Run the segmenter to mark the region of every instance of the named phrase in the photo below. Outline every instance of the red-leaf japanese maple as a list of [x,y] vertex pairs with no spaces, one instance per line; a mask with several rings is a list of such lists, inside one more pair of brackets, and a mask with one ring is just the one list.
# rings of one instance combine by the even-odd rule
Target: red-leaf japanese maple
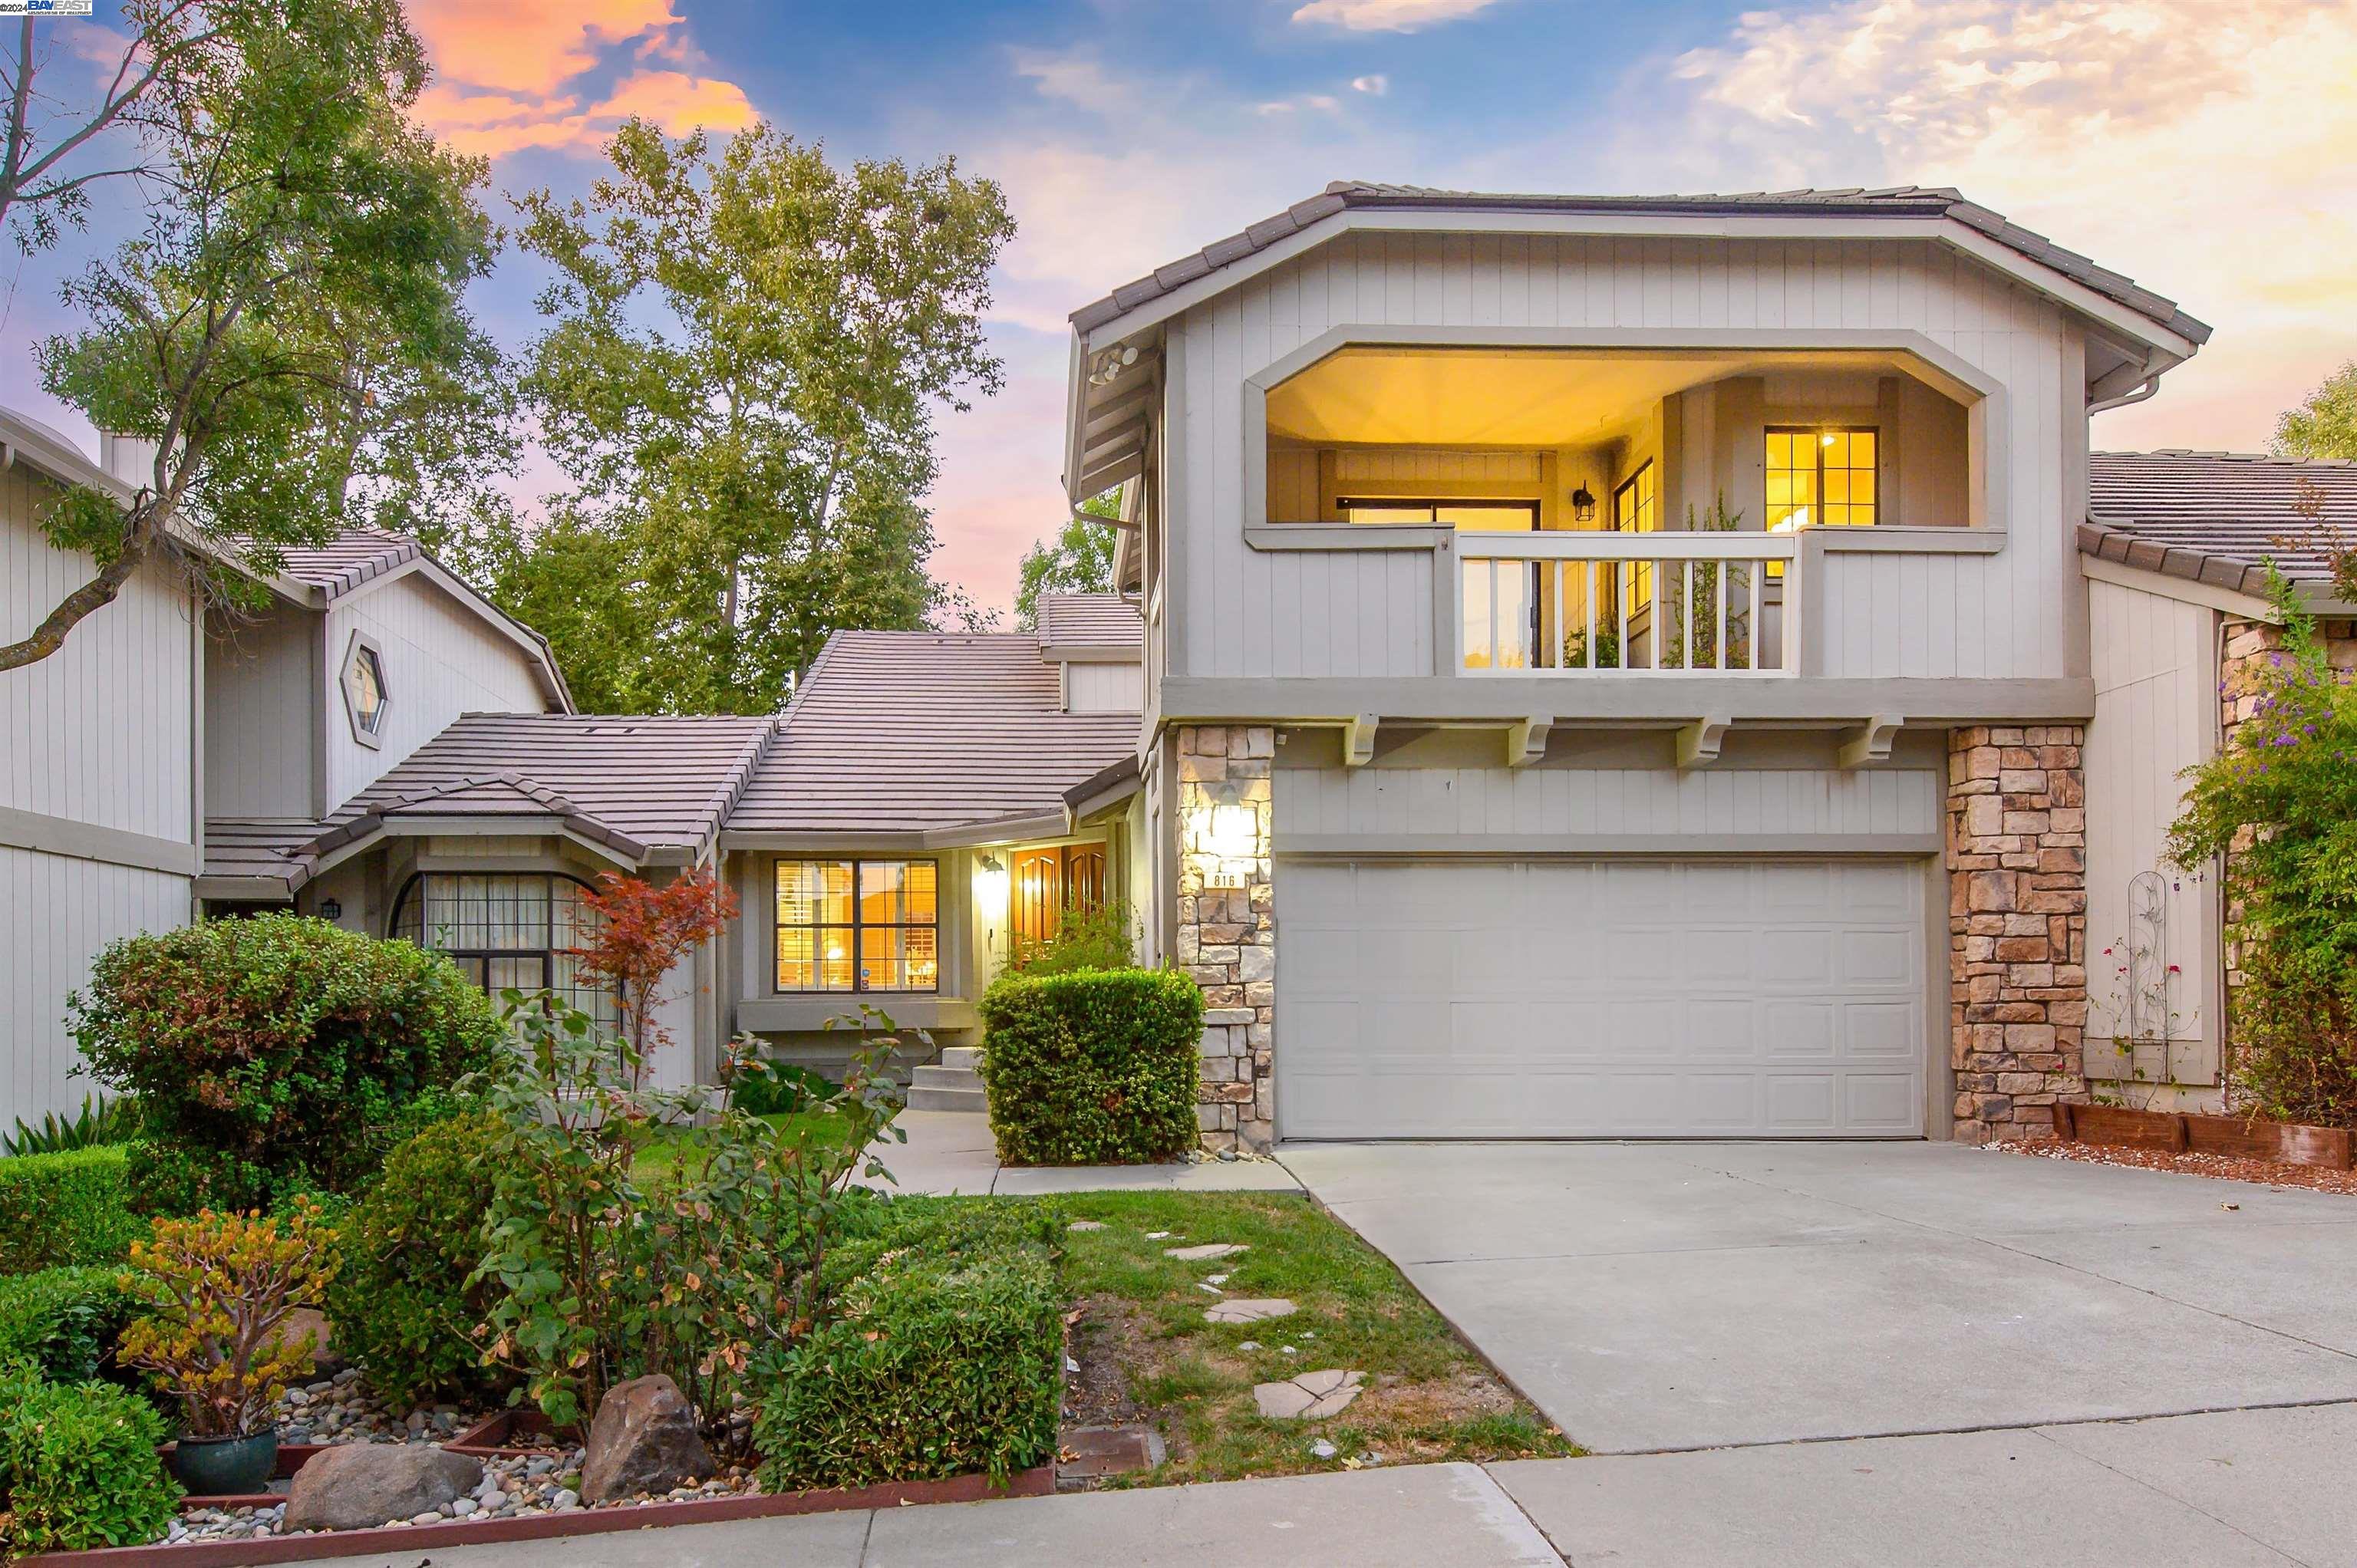
[[699,866],[662,886],[614,873],[602,874],[600,890],[584,894],[581,901],[592,914],[593,940],[570,950],[587,975],[614,985],[620,1032],[631,1048],[634,1079],[653,1052],[672,1043],[671,1032],[657,1021],[665,976],[700,944],[718,935],[739,911],[735,895],[710,868]]

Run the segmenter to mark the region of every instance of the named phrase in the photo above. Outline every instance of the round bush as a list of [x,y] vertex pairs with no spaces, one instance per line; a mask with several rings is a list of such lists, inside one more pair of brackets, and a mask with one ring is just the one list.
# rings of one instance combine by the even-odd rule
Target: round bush
[[998,1156],[1009,1165],[1075,1165],[1154,1162],[1176,1158],[1196,1143],[1200,1041],[1203,1034],[1203,993],[1191,979],[1176,972],[1127,969],[999,977],[985,990],[979,1009],[986,1031],[982,1069]]
[[380,1129],[394,1122],[414,1098],[500,1062],[502,1033],[490,1000],[447,959],[404,942],[378,940],[317,919],[266,914],[250,918],[211,920],[167,933],[140,935],[113,943],[96,961],[89,987],[70,999],[74,1033],[97,1079],[140,1097],[151,1142],[184,1147],[203,1171],[258,1167],[272,1178],[347,1191],[375,1170]]
[[150,1404],[124,1390],[102,1383],[48,1384],[20,1365],[0,1369],[0,1481],[5,1484],[10,1511],[7,1544],[22,1552],[70,1551],[150,1542],[165,1536],[181,1490],[167,1475],[156,1450],[165,1435],[164,1422]]
[[487,1309],[481,1287],[469,1291],[467,1281],[485,1252],[481,1236],[493,1183],[484,1154],[497,1130],[493,1117],[478,1113],[435,1123],[399,1145],[386,1160],[382,1178],[352,1208],[340,1230],[342,1267],[329,1292],[328,1309],[339,1348],[366,1369],[371,1388],[400,1405],[483,1391],[492,1373],[479,1366],[479,1349],[470,1334]]

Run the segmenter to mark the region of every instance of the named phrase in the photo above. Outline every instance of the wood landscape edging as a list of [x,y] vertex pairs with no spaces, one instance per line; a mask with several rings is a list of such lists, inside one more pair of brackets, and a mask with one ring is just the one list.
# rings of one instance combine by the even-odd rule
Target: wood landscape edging
[[2056,1136],[2083,1143],[2152,1149],[2172,1154],[2207,1154],[2346,1171],[2357,1164],[2351,1130],[2246,1118],[2059,1103],[2051,1108]]
[[[740,1494],[716,1498],[571,1509],[489,1520],[454,1520],[446,1523],[167,1544],[159,1543],[34,1555],[18,1562],[84,1568],[219,1568],[568,1537],[702,1523],[905,1506],[1048,1496],[1055,1490],[1053,1464],[1015,1473],[1005,1488],[994,1487],[986,1475],[780,1494]],[[272,1505],[285,1500],[274,1493],[265,1499]]]

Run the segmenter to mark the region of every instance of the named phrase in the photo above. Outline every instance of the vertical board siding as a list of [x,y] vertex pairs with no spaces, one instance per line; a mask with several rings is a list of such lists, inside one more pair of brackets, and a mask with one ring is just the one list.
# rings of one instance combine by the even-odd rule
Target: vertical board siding
[[[1183,424],[1182,513],[1173,519],[1173,568],[1183,579],[1186,614],[1169,650],[1174,672],[1200,676],[1385,676],[1437,673],[1430,641],[1432,560],[1422,553],[1260,553],[1242,540],[1243,381],[1326,329],[1344,325],[1507,325],[1554,328],[1909,329],[1921,333],[2006,387],[2007,467],[1990,480],[2006,497],[2011,536],[1994,556],[1841,555],[1826,557],[1813,631],[1826,676],[2050,677],[2072,673],[2076,575],[2064,506],[2065,407],[2061,394],[2070,332],[2060,306],[1980,263],[1925,242],[1863,240],[1727,241],[1364,232],[1346,234],[1187,312],[1169,327],[1185,346],[1170,415]],[[1272,465],[1271,489],[1296,494],[1304,480]]]
[[219,624],[206,644],[204,800],[210,818],[308,818],[315,815],[313,757],[321,726],[315,719],[314,667],[319,627],[317,612],[280,603],[255,618]]
[[537,713],[548,708],[525,652],[423,577],[414,575],[330,611],[327,648],[338,681],[355,630],[375,639],[382,650],[389,705],[380,748],[364,747],[353,738],[339,690],[330,684],[328,725],[329,808],[351,798],[467,712]]
[[[180,842],[192,842],[192,729],[194,635],[186,595],[167,568],[149,566],[137,573],[114,600],[73,628],[59,651],[32,666],[0,673],[0,805]],[[53,549],[38,529],[38,512],[58,492],[22,467],[0,472],[0,639],[14,640],[28,634],[64,596],[89,581],[96,569],[87,555]]]
[[2215,611],[2105,582],[2089,584],[2096,711],[2086,745],[2089,1027],[2086,1057],[2091,1066],[2110,1056],[2102,1046],[2120,1026],[2123,997],[2115,949],[2131,932],[2129,884],[2139,873],[2158,870],[2168,878],[2164,958],[2181,971],[2173,1001],[2179,1036],[2198,1042],[2201,1072],[2214,1072],[2219,1042],[2217,969],[2221,953],[2214,889],[2207,881],[2161,865],[2168,829],[2180,810],[2183,769],[2207,758],[2213,751],[2216,719]]
[[1727,770],[1530,768],[1278,768],[1274,779],[1275,828],[1284,835],[1453,834],[1923,834],[1942,832],[1941,776],[1927,770],[1730,769]]

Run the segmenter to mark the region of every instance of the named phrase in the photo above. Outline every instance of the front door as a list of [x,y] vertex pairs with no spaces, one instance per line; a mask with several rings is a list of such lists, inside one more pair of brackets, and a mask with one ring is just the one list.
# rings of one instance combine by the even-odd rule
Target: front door
[[1017,850],[1011,855],[1011,926],[1017,945],[1045,941],[1056,934],[1067,908],[1089,912],[1103,907],[1105,896],[1106,865],[1105,847],[1099,843]]

